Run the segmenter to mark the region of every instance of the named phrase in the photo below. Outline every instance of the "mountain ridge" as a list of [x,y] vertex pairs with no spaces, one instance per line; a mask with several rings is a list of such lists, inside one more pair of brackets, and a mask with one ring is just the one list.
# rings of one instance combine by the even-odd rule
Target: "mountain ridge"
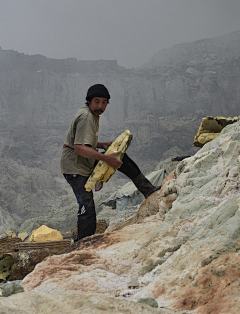
[[[150,60],[142,65],[137,69],[150,69],[155,67],[164,66],[178,66],[182,63],[190,63],[189,65],[203,62],[209,64],[207,65],[212,65],[218,62],[222,62],[227,59],[239,58],[240,40],[240,31],[235,31],[233,32],[216,37],[197,40],[197,41],[186,42],[175,45],[169,48],[165,48],[160,50],[156,53],[153,56]],[[190,54],[197,59],[189,60],[189,54]],[[235,48],[232,43],[235,41]],[[196,46],[199,48],[197,52]]]

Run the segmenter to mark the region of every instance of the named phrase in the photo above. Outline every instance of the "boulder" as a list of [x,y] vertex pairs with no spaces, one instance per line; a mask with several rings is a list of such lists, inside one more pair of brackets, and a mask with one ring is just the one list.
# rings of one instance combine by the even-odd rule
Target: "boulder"
[[21,285],[21,280],[15,280],[17,281],[8,282],[3,284],[2,287],[2,295],[3,297],[7,297],[13,294],[15,294],[19,293],[24,292],[24,288]]
[[63,238],[62,234],[58,231],[54,229],[48,228],[47,226],[43,225],[42,226],[32,232],[31,236],[28,241],[31,242],[38,242],[51,241],[62,240]]
[[148,305],[152,307],[158,308],[158,304],[156,300],[153,298],[149,298],[150,297],[146,298],[139,298],[137,302],[139,303],[143,303]]

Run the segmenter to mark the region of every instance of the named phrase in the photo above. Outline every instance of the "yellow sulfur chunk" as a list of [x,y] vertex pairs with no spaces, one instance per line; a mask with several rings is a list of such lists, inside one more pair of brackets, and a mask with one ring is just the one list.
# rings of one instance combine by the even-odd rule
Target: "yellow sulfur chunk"
[[[91,191],[94,187],[96,183],[103,182],[107,182],[112,176],[115,173],[116,169],[112,167],[110,167],[107,163],[103,161],[99,161],[85,185],[86,192],[87,191]],[[106,155],[121,151],[122,153],[116,157],[121,161],[123,157],[125,152],[129,146],[131,142],[132,138],[132,135],[129,130],[127,130],[124,132],[119,136],[117,138],[109,147],[105,153]]]
[[28,237],[28,233],[24,232],[18,234],[18,238],[19,238],[23,241]]
[[37,229],[32,231],[32,234],[28,241],[29,242],[38,242],[53,241],[62,240],[63,238],[63,237],[60,232],[54,229],[48,228],[47,226],[43,225]]

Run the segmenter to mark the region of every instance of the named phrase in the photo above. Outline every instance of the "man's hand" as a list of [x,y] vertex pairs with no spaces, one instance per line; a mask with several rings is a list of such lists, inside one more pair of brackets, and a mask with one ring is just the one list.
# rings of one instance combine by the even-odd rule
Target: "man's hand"
[[120,155],[121,153],[121,151],[107,155],[105,155],[105,159],[104,161],[110,166],[116,169],[120,168],[122,164],[122,163],[116,156]]
[[104,143],[103,147],[104,145],[103,150],[104,148],[105,152],[112,143],[112,141],[111,141]]
[[97,148],[100,148],[105,150],[105,152],[112,143],[112,141],[108,141],[110,142],[98,142],[97,144]]

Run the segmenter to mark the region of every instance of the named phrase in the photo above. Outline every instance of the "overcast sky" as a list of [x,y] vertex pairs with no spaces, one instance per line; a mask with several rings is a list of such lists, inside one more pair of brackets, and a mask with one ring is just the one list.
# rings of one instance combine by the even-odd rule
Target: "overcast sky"
[[240,0],[0,0],[0,47],[5,50],[11,49],[28,54],[40,54],[54,58],[62,58],[75,57],[79,60],[117,59],[119,65],[131,68],[139,66],[149,60],[158,50],[172,46],[178,43],[219,36],[233,31],[240,30]]

